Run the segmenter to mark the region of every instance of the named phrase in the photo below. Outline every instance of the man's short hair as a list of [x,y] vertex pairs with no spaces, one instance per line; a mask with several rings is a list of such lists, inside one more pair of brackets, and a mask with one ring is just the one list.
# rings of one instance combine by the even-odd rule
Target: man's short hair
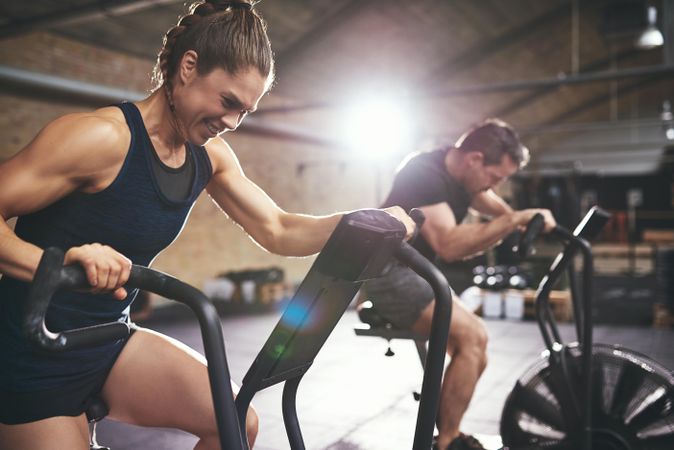
[[485,165],[496,165],[501,163],[502,157],[505,154],[509,155],[513,161],[522,169],[529,161],[529,150],[523,145],[513,127],[500,119],[490,118],[474,126],[460,137],[454,147],[464,152],[478,151],[484,155]]

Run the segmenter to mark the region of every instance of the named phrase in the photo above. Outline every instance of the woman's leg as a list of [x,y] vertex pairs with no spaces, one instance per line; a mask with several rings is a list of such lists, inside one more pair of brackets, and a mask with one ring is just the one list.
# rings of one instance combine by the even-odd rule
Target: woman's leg
[[[113,367],[103,389],[103,397],[110,410],[109,418],[141,426],[177,428],[196,435],[200,440],[195,448],[200,450],[219,449],[219,442],[206,364],[204,357],[178,341],[150,330],[140,328],[132,335]],[[249,443],[253,446],[257,433],[257,416],[251,407],[247,419],[247,431]]]
[[19,425],[10,425],[0,424],[0,450],[33,450],[37,449],[52,450],[89,450],[89,438],[87,422],[85,416],[74,417],[59,416]]

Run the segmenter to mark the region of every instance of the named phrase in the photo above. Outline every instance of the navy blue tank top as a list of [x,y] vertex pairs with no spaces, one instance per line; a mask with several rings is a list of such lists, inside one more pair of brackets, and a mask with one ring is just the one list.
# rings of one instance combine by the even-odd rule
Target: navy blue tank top
[[[178,236],[195,201],[212,177],[212,167],[204,147],[192,146],[186,156],[192,160],[195,171],[190,195],[183,201],[171,201],[161,194],[151,167],[154,150],[139,111],[133,103],[123,103],[118,106],[123,112],[131,132],[130,146],[120,171],[112,183],[102,191],[90,194],[75,192],[39,211],[18,218],[15,231],[19,238],[43,248],[54,246],[66,250],[72,247],[90,243],[101,243],[109,246],[126,256],[135,264],[149,266],[155,257]],[[90,349],[78,350],[60,354],[46,354],[37,350],[25,340],[20,331],[22,305],[30,284],[5,276],[0,281],[0,386],[15,391],[32,391],[56,387],[72,377],[86,376],[109,366],[123,346],[121,341]],[[134,290],[122,302],[109,295],[94,295],[86,293],[60,292],[54,296],[46,317],[48,328],[55,332],[113,321],[128,321],[126,310],[136,295]]]

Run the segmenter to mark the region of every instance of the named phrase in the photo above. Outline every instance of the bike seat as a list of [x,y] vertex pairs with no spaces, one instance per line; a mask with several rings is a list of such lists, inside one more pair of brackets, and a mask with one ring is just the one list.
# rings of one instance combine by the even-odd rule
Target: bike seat
[[95,396],[90,399],[86,410],[86,414],[88,422],[97,422],[104,418],[109,413],[109,409],[107,405],[104,401],[100,396]]

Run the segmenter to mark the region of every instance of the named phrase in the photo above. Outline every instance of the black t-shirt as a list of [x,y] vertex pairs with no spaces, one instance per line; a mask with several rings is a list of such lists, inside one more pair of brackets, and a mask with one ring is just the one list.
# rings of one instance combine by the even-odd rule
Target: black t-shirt
[[[382,207],[399,206],[408,211],[413,208],[445,202],[449,205],[456,219],[457,224],[462,222],[466,215],[472,199],[461,184],[448,173],[445,164],[446,148],[413,155],[398,172],[395,177],[392,189]],[[432,261],[435,257],[435,253],[423,236],[419,235],[413,246]]]

